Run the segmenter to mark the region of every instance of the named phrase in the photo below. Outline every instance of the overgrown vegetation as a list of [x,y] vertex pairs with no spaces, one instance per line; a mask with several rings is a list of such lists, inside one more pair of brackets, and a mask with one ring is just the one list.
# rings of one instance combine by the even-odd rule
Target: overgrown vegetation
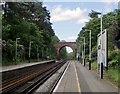
[[[119,73],[118,70],[120,66],[120,58],[119,60],[120,56],[120,52],[119,49],[120,51],[118,44],[120,41],[120,33],[118,27],[118,23],[120,20],[120,10],[118,9],[116,9],[112,12],[110,12],[104,15],[103,16],[103,30],[106,29],[107,29],[108,35],[108,68],[107,77],[111,79],[115,82],[118,82],[119,86],[120,84],[120,80],[117,78],[119,78],[118,75],[120,75],[120,71]],[[96,70],[97,68],[97,36],[100,32],[100,19],[96,13],[97,12],[93,11],[88,15],[91,17],[91,20],[85,24],[85,25],[80,32],[76,41],[79,46],[81,43],[81,41],[84,41],[79,37],[85,37],[86,39],[86,55],[90,54],[89,53],[89,32],[84,32],[86,28],[87,29],[88,29],[92,31],[92,68]]]
[[[59,39],[56,38],[54,31],[52,28],[52,24],[50,21],[50,13],[45,6],[44,8],[42,2],[6,2],[5,5],[5,7],[3,7],[4,11],[4,13],[2,16],[2,36],[3,44],[2,54],[3,60],[2,58],[3,65],[12,62],[12,63],[15,62],[16,58],[19,62],[24,61],[25,61],[29,59],[28,55],[29,51],[29,47],[30,41],[34,42],[31,44],[31,60],[36,60],[37,58],[37,49],[38,47],[38,51],[40,60],[47,59],[45,58],[49,57],[49,59],[54,59],[56,58],[56,54],[55,49],[52,44],[54,42],[59,42]],[[17,45],[18,51],[17,58],[15,56],[16,42],[16,38],[21,38],[17,41],[18,47]]]

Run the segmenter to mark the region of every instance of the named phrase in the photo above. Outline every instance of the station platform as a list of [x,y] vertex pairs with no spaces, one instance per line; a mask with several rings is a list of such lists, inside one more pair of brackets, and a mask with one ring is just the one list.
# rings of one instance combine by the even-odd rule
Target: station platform
[[45,60],[47,61],[35,62],[25,63],[13,65],[7,66],[3,66],[1,70],[0,71],[0,72],[4,72],[13,70],[17,69],[31,66],[39,64],[41,64],[53,61],[54,60]]
[[76,68],[74,62],[70,61],[69,60],[69,64],[63,75],[57,85],[53,92],[81,92],[80,86],[77,73]]
[[111,82],[104,78],[105,79],[100,79],[99,75],[97,74],[98,73],[92,70],[89,70],[87,66],[84,67],[80,62],[76,61],[68,61],[70,62],[68,67],[65,71],[63,75],[55,88],[53,92],[79,92],[77,93],[81,92],[79,93],[92,94],[90,93],[95,94],[93,93],[97,94],[96,93],[104,94],[108,93],[106,94],[119,94],[118,91],[118,87],[112,84]]
[[84,92],[88,92],[86,93],[92,92],[96,93],[95,94],[100,92],[100,94],[120,94],[118,93],[119,89],[118,86],[117,86],[113,84],[107,79],[104,77],[104,76],[103,74],[103,79],[100,79],[100,77],[97,71],[93,70],[89,70],[87,65],[86,67],[85,65],[85,67],[80,63],[77,62],[79,61],[75,61],[75,63],[77,71],[80,84],[81,91]]

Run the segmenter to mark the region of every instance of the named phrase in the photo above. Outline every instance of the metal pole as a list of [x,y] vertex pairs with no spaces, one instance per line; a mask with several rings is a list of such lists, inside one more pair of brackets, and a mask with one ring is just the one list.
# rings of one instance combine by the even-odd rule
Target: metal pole
[[31,44],[33,43],[32,40],[29,44],[29,62],[30,64],[30,60],[31,52]]
[[42,61],[43,59],[43,46],[42,48]]
[[30,54],[31,42],[29,44],[29,64],[30,62]]
[[102,55],[102,16],[103,16],[101,12],[101,57],[100,70],[100,78],[103,79],[103,68]]
[[81,64],[84,64],[83,55],[83,43],[82,46],[82,59],[83,63]]
[[16,46],[15,57],[15,64],[17,64],[17,40],[21,38],[16,38]]
[[[84,38],[84,44],[83,45],[84,47],[82,48],[82,52],[83,64],[85,66],[85,37],[81,37],[83,40]],[[84,48],[84,52],[83,50]]]
[[90,39],[89,52],[89,70],[91,70],[91,29],[89,33],[90,33]]
[[49,58],[51,61],[51,46],[49,49]]
[[84,38],[84,67],[85,65],[85,36]]
[[16,39],[16,46],[15,57],[15,64],[17,64],[17,37]]
[[46,50],[45,54],[46,56],[45,55],[47,61],[47,47]]
[[79,47],[79,61],[80,59],[80,45]]
[[82,56],[83,58],[83,66],[84,64],[84,44],[83,46]]
[[39,63],[39,56],[38,49],[38,45],[37,47],[37,60]]

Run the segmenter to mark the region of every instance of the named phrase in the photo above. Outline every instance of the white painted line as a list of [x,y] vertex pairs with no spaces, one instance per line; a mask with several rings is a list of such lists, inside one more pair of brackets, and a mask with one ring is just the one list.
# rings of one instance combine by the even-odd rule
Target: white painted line
[[51,94],[54,94],[54,91],[55,93],[58,88],[66,72],[70,64],[70,62],[67,66],[67,67],[64,72],[58,83],[53,91],[53,93]]
[[[80,83],[79,84],[78,75],[77,74],[76,68],[74,63],[74,68],[75,68],[76,79],[77,79],[78,92],[81,92],[81,89],[80,89]],[[75,63],[75,62],[74,62]]]

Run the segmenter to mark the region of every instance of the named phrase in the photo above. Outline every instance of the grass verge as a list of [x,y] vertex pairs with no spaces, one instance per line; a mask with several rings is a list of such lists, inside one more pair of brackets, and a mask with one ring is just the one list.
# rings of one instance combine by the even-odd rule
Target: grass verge
[[[120,67],[116,67],[114,68],[110,67],[106,73],[105,71],[105,78],[120,88]],[[96,71],[97,71],[97,62],[95,60],[92,64],[92,69]]]
[[117,67],[115,68],[108,68],[110,69],[106,72],[106,76],[112,83],[116,84],[120,89],[120,66],[119,68]]

